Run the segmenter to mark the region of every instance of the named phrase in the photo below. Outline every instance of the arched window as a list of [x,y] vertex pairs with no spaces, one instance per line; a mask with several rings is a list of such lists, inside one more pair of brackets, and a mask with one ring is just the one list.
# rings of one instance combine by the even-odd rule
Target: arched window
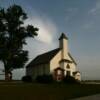
[[70,69],[70,65],[68,63],[66,67],[68,69]]

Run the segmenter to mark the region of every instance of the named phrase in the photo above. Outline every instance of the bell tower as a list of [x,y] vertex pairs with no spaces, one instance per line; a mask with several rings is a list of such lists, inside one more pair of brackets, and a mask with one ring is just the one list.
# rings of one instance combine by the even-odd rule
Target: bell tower
[[61,55],[62,59],[67,59],[68,51],[68,39],[64,33],[62,33],[59,39],[59,47],[61,50]]

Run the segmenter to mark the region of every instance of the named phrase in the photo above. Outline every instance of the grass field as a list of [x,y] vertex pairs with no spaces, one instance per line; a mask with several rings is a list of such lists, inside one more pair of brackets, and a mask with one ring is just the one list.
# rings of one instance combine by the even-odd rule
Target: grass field
[[4,83],[0,82],[0,100],[69,100],[69,99],[78,97],[90,95],[100,93],[100,85],[98,84],[83,84],[75,85],[59,84],[44,84],[28,83]]

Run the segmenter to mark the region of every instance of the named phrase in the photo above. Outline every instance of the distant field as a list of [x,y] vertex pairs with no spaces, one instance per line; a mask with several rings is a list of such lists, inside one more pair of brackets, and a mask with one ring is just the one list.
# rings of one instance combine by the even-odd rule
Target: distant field
[[100,85],[98,84],[85,84],[75,85],[59,84],[44,84],[28,83],[19,83],[21,82],[17,83],[15,82],[11,83],[7,82],[8,83],[2,82],[0,82],[0,100],[67,100],[73,98],[89,95],[100,93]]

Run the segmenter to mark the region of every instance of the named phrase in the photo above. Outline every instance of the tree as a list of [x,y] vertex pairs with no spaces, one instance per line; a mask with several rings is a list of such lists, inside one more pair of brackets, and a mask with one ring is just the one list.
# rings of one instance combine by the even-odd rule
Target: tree
[[24,50],[23,49],[23,45],[27,44],[26,42],[26,38],[28,37],[32,37],[37,36],[37,34],[38,28],[33,27],[35,26],[29,25],[25,26],[23,25],[25,20],[27,19],[27,15],[20,6],[16,5],[13,5],[8,8],[6,9],[0,9],[0,60],[4,63],[5,75],[5,80],[7,80],[11,79],[12,75],[11,71],[16,68],[20,68],[23,67],[28,59],[28,51]]

